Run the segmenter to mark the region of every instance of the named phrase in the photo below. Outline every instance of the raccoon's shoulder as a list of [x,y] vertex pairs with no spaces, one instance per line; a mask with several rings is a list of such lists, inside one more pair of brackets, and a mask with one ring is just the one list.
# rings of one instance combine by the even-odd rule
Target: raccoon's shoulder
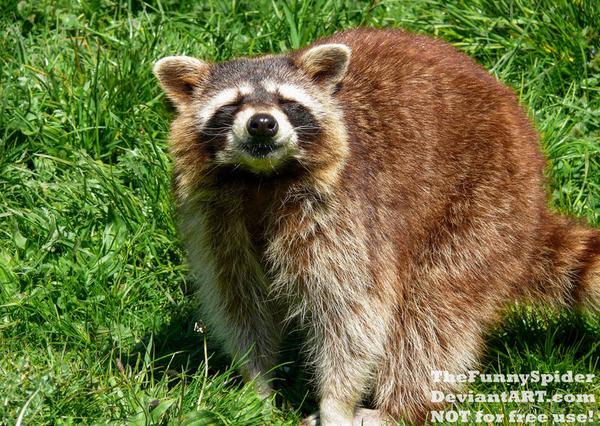
[[423,82],[450,81],[458,79],[469,84],[485,86],[492,90],[500,88],[497,80],[471,58],[445,41],[429,36],[398,29],[378,29],[360,28],[341,32],[319,40],[309,47],[320,44],[339,43],[349,46],[352,50],[352,57],[346,79],[355,91],[370,91],[380,86],[398,86],[405,80],[418,80]]

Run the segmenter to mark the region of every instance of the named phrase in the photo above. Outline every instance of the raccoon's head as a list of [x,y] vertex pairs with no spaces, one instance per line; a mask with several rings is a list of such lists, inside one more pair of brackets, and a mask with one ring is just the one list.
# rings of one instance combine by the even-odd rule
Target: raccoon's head
[[176,106],[179,114],[172,127],[172,149],[177,161],[189,168],[245,170],[261,176],[285,170],[286,165],[298,165],[307,170],[342,161],[347,149],[347,144],[341,110],[336,101],[335,94],[347,71],[350,58],[350,48],[340,44],[324,44],[287,55],[237,59],[221,63],[209,63],[187,56],[172,56],[161,59],[154,65],[154,72],[167,95]]

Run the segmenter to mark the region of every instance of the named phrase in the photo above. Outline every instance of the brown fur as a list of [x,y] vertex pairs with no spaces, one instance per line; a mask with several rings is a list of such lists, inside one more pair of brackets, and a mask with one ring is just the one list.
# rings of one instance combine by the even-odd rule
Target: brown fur
[[[456,374],[476,367],[483,345],[483,337],[508,303],[524,298],[567,307],[578,305],[597,307],[600,301],[600,232],[548,211],[543,175],[545,161],[541,153],[537,135],[514,94],[466,56],[441,41],[396,30],[352,30],[316,42],[345,44],[353,53],[336,91],[313,92],[333,113],[322,121],[323,133],[308,149],[303,167],[287,166],[271,176],[258,176],[248,171],[211,166],[210,158],[217,147],[199,144],[194,126],[196,108],[204,102],[201,89],[193,102],[183,103],[171,131],[171,149],[175,164],[175,189],[181,234],[186,243],[208,320],[231,354],[251,353],[244,373],[249,379],[259,374],[260,391],[269,392],[265,374],[275,362],[284,319],[297,315],[308,332],[307,350],[316,372],[322,424],[340,424],[351,418],[363,396],[371,394],[381,415],[420,423],[428,414],[432,389],[451,390],[453,385],[433,383],[431,370],[446,370]],[[321,84],[319,71],[303,64],[311,47],[289,54],[301,81],[309,88]],[[326,71],[341,58],[325,58]]]

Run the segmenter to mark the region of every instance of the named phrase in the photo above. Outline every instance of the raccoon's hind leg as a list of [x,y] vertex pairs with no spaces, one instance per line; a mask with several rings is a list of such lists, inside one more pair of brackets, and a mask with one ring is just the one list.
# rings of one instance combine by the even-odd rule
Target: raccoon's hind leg
[[442,307],[432,299],[429,304],[411,307],[406,305],[401,309],[395,321],[394,329],[386,346],[385,357],[377,371],[377,378],[373,394],[375,407],[383,413],[398,421],[403,420],[411,424],[424,425],[432,410],[440,409],[441,404],[433,400],[432,391],[457,392],[457,384],[438,380],[435,372],[444,371],[454,374],[463,374],[475,368],[483,343],[483,326],[460,310],[469,310],[465,307],[453,307],[451,303]]

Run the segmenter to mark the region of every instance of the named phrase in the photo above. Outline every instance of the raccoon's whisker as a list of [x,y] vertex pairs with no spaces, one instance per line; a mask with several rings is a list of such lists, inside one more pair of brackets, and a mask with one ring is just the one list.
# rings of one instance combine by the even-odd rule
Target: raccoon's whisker
[[217,133],[222,134],[231,131],[231,128],[229,127],[208,127],[201,130],[200,129],[200,133],[206,133],[208,134],[213,133]]
[[316,126],[304,125],[300,125],[302,126],[297,126],[292,128],[291,130],[294,131],[303,130],[301,131],[308,130],[313,130],[318,131],[319,129],[320,128]]
[[206,141],[212,141],[219,137],[221,137],[225,136],[230,132],[230,128],[224,127],[222,128],[206,128],[200,131],[198,135],[205,137],[211,137]]
[[[281,137],[285,139],[289,137],[293,134],[299,130],[303,133],[309,135],[314,135],[318,134],[319,127],[309,126],[298,126],[292,128],[286,133],[282,136]],[[314,130],[314,132],[307,132],[304,130]]]
[[203,136],[223,136],[227,134],[229,132],[219,132],[215,133],[203,132],[200,134]]
[[219,167],[219,164],[212,164],[210,168],[209,166],[205,171],[206,174],[210,174],[211,173]]
[[222,130],[229,129],[231,128],[231,126],[212,127],[210,127],[206,126],[208,127],[203,127],[203,129],[210,129],[219,130],[224,129]]
[[203,142],[211,142],[216,140],[220,135],[205,135],[210,137],[203,139]]
[[230,129],[228,128],[208,128],[204,130],[200,133],[206,133],[210,132],[215,133],[215,132],[220,133],[222,133],[230,131]]

